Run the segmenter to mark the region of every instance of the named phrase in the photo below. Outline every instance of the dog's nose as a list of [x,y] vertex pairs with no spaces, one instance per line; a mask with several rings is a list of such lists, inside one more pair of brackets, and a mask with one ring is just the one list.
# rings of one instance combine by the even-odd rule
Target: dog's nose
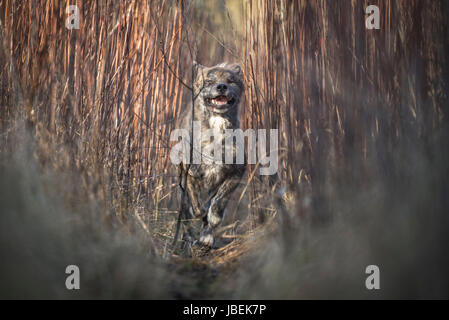
[[221,83],[217,85],[217,90],[221,92],[223,92],[227,90],[227,85],[222,83]]

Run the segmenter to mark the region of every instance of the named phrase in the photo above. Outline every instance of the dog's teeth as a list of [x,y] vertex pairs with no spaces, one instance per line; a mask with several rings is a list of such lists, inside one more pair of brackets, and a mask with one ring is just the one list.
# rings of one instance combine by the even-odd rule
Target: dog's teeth
[[225,96],[218,96],[220,97],[212,98],[211,100],[213,104],[218,105],[224,105],[228,103],[229,103],[230,100]]

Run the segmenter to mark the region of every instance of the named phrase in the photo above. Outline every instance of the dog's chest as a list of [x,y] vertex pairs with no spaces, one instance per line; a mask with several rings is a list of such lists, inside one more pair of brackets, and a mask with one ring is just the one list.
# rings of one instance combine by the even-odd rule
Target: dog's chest
[[[217,116],[211,116],[208,120],[209,128],[202,131],[201,144],[202,142],[203,163],[208,163],[209,165],[212,160],[208,155],[215,154],[215,151],[217,148],[223,151],[224,142],[226,138],[230,133],[229,129],[232,129],[232,123],[227,119],[223,117]],[[221,155],[224,156],[224,154]]]
[[232,126],[231,122],[227,119],[223,117],[217,116],[211,116],[209,120],[209,124],[210,128],[219,131],[224,130],[229,128]]
[[[210,127],[213,131],[213,143],[209,140],[209,136],[204,137],[203,143],[203,150],[207,155],[216,154],[213,150],[217,145],[223,147],[224,147],[223,143],[226,137],[225,130],[232,128],[232,123],[227,119],[223,117],[219,116],[211,116],[208,121]],[[222,163],[216,163],[214,158],[213,160],[206,156],[208,159],[204,159],[202,167],[204,176],[203,182],[206,186],[210,187],[216,184],[222,180],[226,174],[226,164]],[[224,156],[225,149],[219,148],[222,152],[221,153],[221,158],[223,162],[225,155]]]

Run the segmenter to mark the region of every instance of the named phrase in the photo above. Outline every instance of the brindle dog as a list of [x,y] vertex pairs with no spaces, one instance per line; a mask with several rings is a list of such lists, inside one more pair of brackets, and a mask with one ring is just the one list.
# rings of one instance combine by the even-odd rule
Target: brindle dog
[[[185,192],[181,206],[181,216],[185,222],[186,230],[183,236],[191,241],[195,238],[189,220],[196,217],[201,217],[203,221],[199,239],[200,244],[211,247],[214,243],[214,229],[221,223],[226,205],[232,193],[238,185],[245,170],[245,164],[220,164],[207,162],[202,154],[201,164],[189,164],[181,163],[180,167],[182,180],[181,187]],[[186,129],[192,133],[192,121],[198,121],[201,125],[201,148],[211,144],[204,136],[207,129],[214,129],[214,143],[224,144],[224,129],[236,129],[240,127],[238,116],[238,108],[241,98],[243,89],[242,74],[240,65],[224,63],[211,67],[207,67],[194,63],[195,80],[193,86],[194,98],[186,112],[186,116],[182,119],[181,128]],[[235,160],[236,146],[232,146],[233,156]],[[224,147],[222,157],[224,163]]]

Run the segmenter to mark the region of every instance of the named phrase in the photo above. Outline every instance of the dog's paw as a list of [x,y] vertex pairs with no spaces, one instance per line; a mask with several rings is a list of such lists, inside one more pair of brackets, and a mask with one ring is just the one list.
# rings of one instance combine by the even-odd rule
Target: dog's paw
[[214,236],[210,233],[205,233],[200,235],[199,243],[205,246],[207,246],[212,247],[212,246],[214,243]]

